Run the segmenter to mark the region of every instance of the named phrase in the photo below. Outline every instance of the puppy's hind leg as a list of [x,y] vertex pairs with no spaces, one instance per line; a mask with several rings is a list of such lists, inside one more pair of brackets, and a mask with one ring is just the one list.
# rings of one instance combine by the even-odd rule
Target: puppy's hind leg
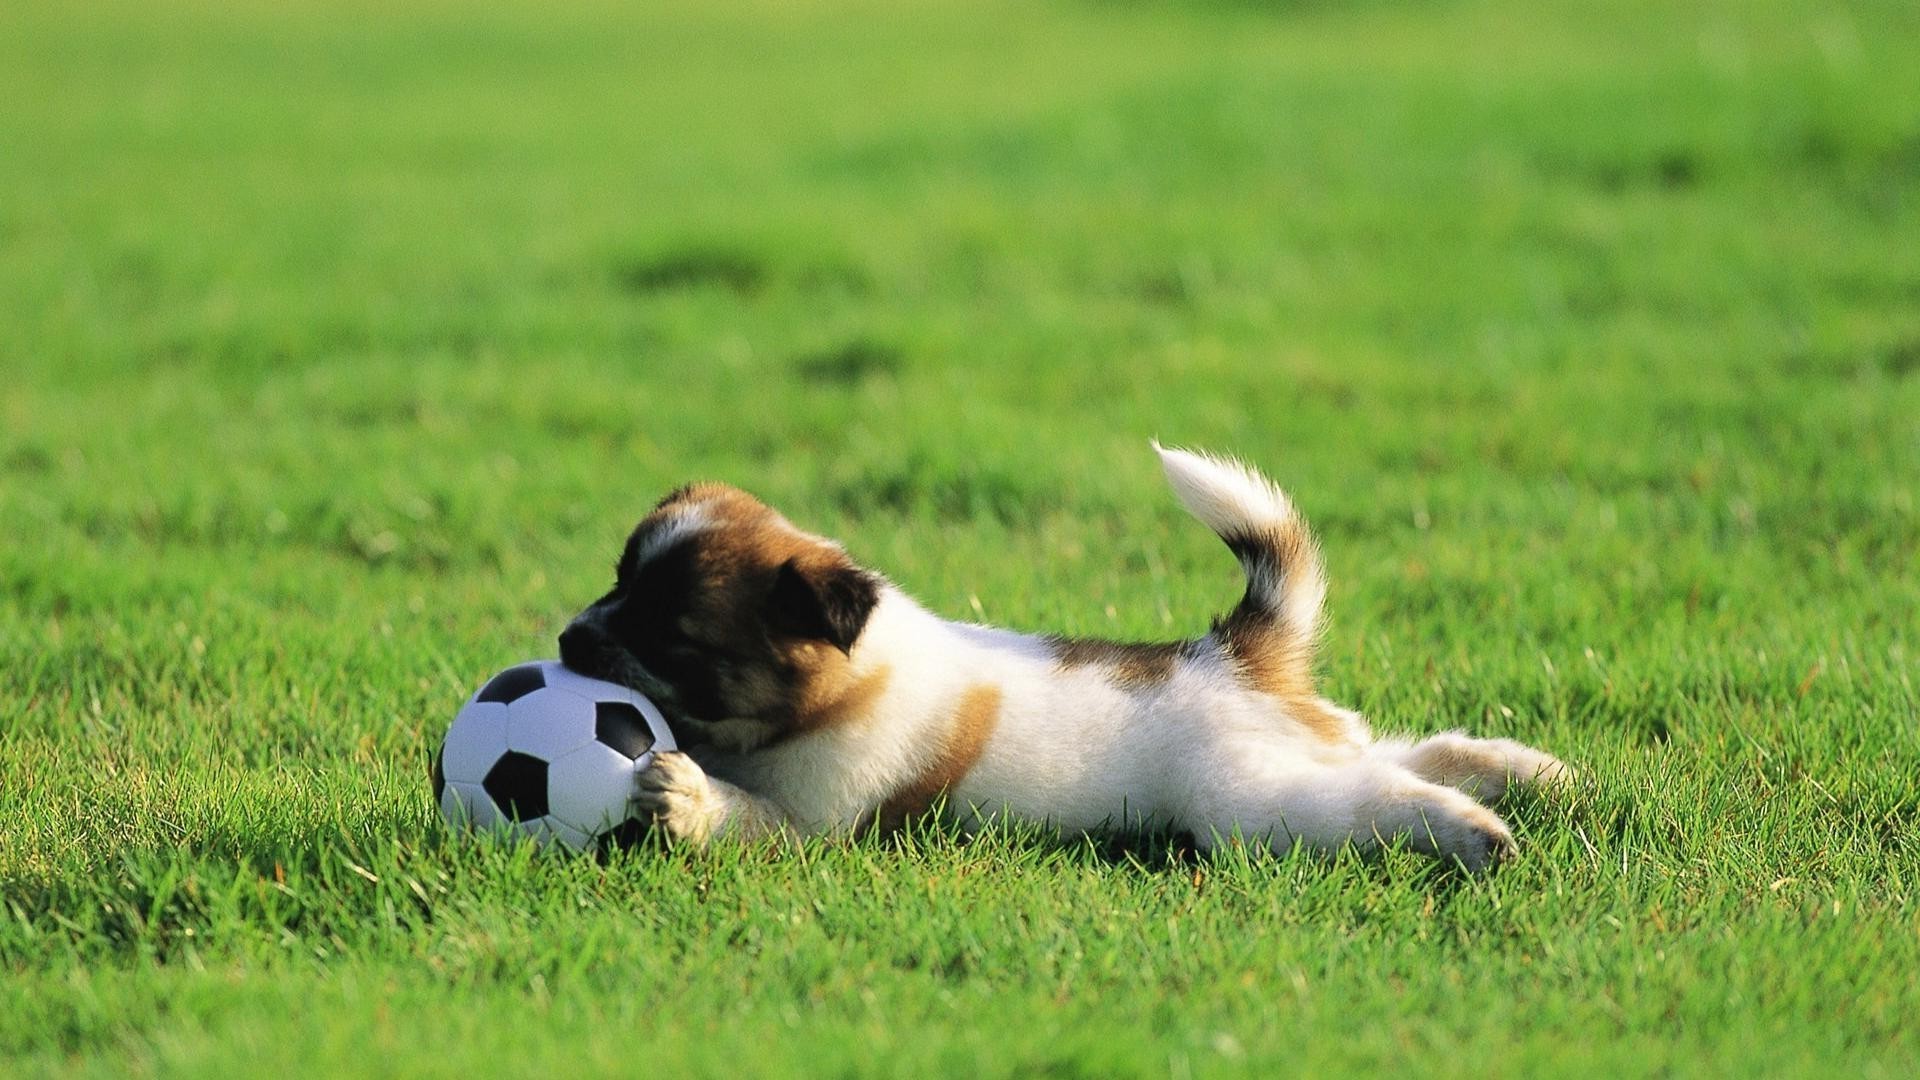
[[1300,845],[1327,852],[1350,843],[1368,851],[1400,838],[1422,853],[1456,861],[1472,872],[1484,871],[1511,856],[1516,848],[1511,832],[1499,816],[1457,789],[1427,781],[1390,762],[1366,757],[1338,764],[1293,761],[1214,789],[1204,805],[1194,806],[1188,826],[1203,847],[1237,832],[1243,837],[1262,841],[1279,853]]
[[1445,732],[1417,742],[1394,737],[1375,742],[1369,750],[1373,756],[1402,766],[1425,780],[1455,788],[1488,802],[1498,802],[1515,782],[1552,786],[1566,783],[1574,777],[1571,769],[1552,755],[1512,740],[1474,738],[1459,732]]

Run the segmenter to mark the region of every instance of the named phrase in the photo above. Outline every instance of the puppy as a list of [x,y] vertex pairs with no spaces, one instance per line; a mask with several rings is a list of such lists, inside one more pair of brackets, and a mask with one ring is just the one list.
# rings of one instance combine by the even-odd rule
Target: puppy
[[667,495],[632,532],[618,561],[613,589],[578,615],[558,639],[568,667],[640,690],[661,706],[685,749],[660,755],[637,779],[635,809],[676,840],[891,827],[938,804],[970,826],[1002,814],[1076,831],[1156,825],[1190,833],[1203,848],[1236,836],[1274,849],[1375,847],[1398,837],[1422,851],[1481,871],[1514,852],[1509,827],[1479,800],[1497,801],[1514,781],[1561,782],[1571,774],[1557,758],[1518,743],[1445,733],[1418,740],[1373,737],[1365,719],[1317,694],[1311,668],[1326,580],[1308,526],[1281,491],[1244,465],[1154,445],[1177,499],[1236,554],[1247,578],[1246,594],[1200,638],[1168,644],[1122,643],[1025,634],[939,618],[828,540],[802,530],[746,493],[720,484],[696,484]]

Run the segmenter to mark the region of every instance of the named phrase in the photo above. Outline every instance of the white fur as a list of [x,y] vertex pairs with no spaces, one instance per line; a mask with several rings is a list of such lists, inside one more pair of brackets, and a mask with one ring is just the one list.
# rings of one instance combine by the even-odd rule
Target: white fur
[[[1175,495],[1190,513],[1223,537],[1253,528],[1305,535],[1306,525],[1284,492],[1256,472],[1237,462],[1194,452],[1163,447],[1158,442],[1152,443]],[[1266,577],[1273,569],[1263,562],[1246,564],[1251,589],[1266,596],[1291,631],[1311,641],[1317,633],[1326,591],[1324,570],[1309,537],[1304,544],[1307,556],[1299,565],[1282,568],[1280,577]]]
[[676,510],[664,524],[647,537],[642,546],[635,552],[634,567],[643,566],[657,555],[689,537],[711,528],[713,524],[704,506],[696,502]]
[[[1210,637],[1184,652],[1165,681],[1129,689],[1100,666],[1062,667],[1048,639],[940,619],[888,584],[851,653],[856,674],[887,668],[885,688],[865,719],[741,754],[699,753],[708,781],[682,759],[671,766],[677,776],[636,800],[677,834],[697,838],[725,828],[762,832],[770,821],[810,833],[855,827],[910,780],[936,764],[959,702],[981,685],[999,690],[998,718],[979,758],[949,793],[949,807],[973,824],[1004,814],[1073,831],[1153,824],[1188,831],[1204,846],[1237,835],[1283,852],[1301,843],[1323,851],[1351,841],[1366,847],[1398,835],[1419,849],[1481,868],[1510,851],[1513,838],[1497,815],[1461,791],[1415,771],[1444,748],[1448,762],[1481,760],[1482,770],[1452,783],[1485,788],[1494,774],[1555,779],[1566,775],[1557,760],[1530,748],[1448,735],[1453,743],[1374,742],[1363,717],[1335,707],[1347,730],[1331,741],[1301,723],[1280,699],[1247,687]],[[1237,463],[1161,448],[1163,468],[1182,503],[1217,532],[1230,536],[1254,526],[1305,529],[1283,493]],[[1303,633],[1315,627],[1326,586],[1316,558],[1271,584],[1278,616]],[[703,810],[676,825],[668,796]]]

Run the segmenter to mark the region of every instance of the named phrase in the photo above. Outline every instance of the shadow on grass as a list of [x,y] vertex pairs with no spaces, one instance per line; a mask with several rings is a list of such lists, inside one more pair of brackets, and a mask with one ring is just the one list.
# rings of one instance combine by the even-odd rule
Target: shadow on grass
[[[700,849],[674,844],[637,823],[618,830],[602,848],[582,858],[520,838],[494,843],[452,833],[426,815],[376,815],[289,835],[235,823],[187,823],[173,844],[140,843],[83,868],[77,853],[38,867],[21,860],[0,877],[0,967],[31,966],[57,957],[166,963],[226,951],[286,953],[321,961],[394,942],[411,949],[449,918],[454,926],[587,908],[697,910],[711,883],[759,880],[753,889],[785,895],[819,867],[852,869],[905,883],[932,876],[974,880],[982,897],[1011,881],[1042,882],[1086,874],[1196,894],[1221,887],[1250,897],[1328,895],[1395,885],[1428,895],[1443,907],[1484,879],[1452,864],[1412,856],[1402,850],[1270,853],[1263,844],[1231,838],[1205,849],[1186,833],[1140,828],[1074,835],[1037,824],[993,821],[973,829],[936,810],[894,830],[768,841],[720,841]],[[1523,819],[1548,811],[1539,799],[1522,795],[1501,809]]]
[[[736,860],[768,863],[789,860],[802,864],[837,854],[855,854],[896,864],[903,869],[934,864],[957,854],[993,869],[1028,870],[1075,868],[1192,880],[1196,887],[1205,876],[1226,873],[1261,879],[1296,875],[1346,877],[1357,872],[1374,883],[1400,883],[1443,894],[1485,879],[1454,861],[1413,855],[1401,839],[1366,850],[1351,844],[1330,852],[1302,848],[1278,854],[1264,842],[1234,833],[1207,847],[1192,832],[1148,827],[1120,828],[1087,833],[1065,832],[1043,824],[995,819],[972,827],[937,806],[897,828],[872,827],[857,833],[794,839],[716,842],[700,849],[680,846],[640,822],[629,822],[595,853],[600,865],[616,865],[625,859],[673,857],[710,865]],[[1518,787],[1496,809],[1512,824],[1519,825],[1555,814],[1556,799]]]

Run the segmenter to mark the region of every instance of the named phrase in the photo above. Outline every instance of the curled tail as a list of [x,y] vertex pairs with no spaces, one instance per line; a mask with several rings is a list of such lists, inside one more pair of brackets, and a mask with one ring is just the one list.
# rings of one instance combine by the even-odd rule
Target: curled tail
[[1298,701],[1313,698],[1311,666],[1326,587],[1321,559],[1309,528],[1283,492],[1255,471],[1231,460],[1161,446],[1153,443],[1168,480],[1182,506],[1221,537],[1240,562],[1247,579],[1246,593],[1231,612],[1215,620],[1213,633],[1254,688]]

